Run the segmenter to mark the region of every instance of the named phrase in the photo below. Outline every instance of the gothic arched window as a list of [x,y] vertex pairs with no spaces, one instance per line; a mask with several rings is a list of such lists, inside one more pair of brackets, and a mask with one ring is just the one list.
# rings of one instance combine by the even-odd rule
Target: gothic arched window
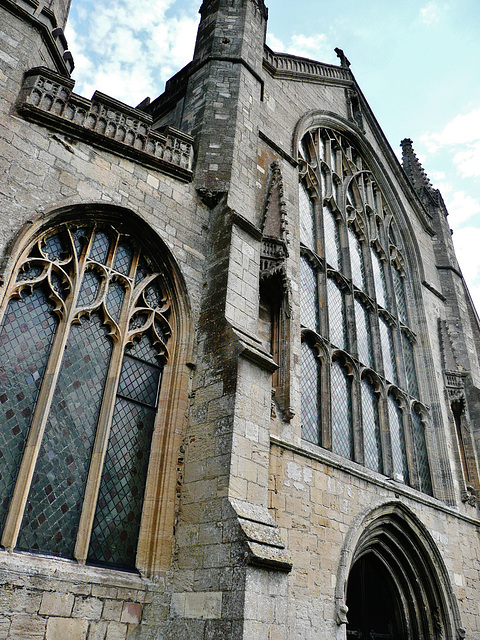
[[[378,472],[386,474],[427,493],[432,494],[425,434],[428,418],[425,410],[421,418],[413,406],[420,406],[419,387],[416,369],[416,337],[410,321],[408,272],[400,232],[396,225],[393,211],[367,161],[346,134],[325,128],[315,128],[305,134],[300,145],[300,206],[302,267],[301,272],[301,323],[311,342],[321,344],[324,351],[324,394],[330,398],[331,411],[324,411],[320,434],[312,439],[310,427],[303,426],[304,438],[319,443],[346,458],[350,458]],[[302,378],[303,394],[309,393],[308,407],[313,407],[311,383]],[[308,424],[317,424],[310,411]],[[351,362],[347,370],[342,363]],[[417,449],[409,453],[408,446]],[[314,358],[314,348],[309,358]]]
[[153,430],[163,370],[168,358],[167,346],[171,332],[169,321],[172,305],[164,285],[164,277],[130,234],[107,222],[63,223],[41,234],[20,256],[7,289],[0,324],[1,427],[0,432],[0,522],[3,546],[120,567],[134,568]]

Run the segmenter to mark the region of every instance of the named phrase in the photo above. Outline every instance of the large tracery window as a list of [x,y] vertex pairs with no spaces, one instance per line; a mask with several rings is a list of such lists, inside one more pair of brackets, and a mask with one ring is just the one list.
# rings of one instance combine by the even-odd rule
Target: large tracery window
[[134,569],[153,428],[163,370],[168,354],[170,302],[166,294],[163,275],[156,270],[132,237],[121,229],[105,223],[66,223],[44,233],[26,248],[19,259],[5,297],[0,328],[1,429],[0,434],[0,524],[3,546],[120,567]]
[[[308,343],[303,352],[302,385],[302,413],[307,406],[303,419],[303,438],[428,493],[432,493],[425,428],[429,415],[420,401],[415,361],[415,337],[408,308],[408,272],[400,234],[392,211],[365,159],[346,135],[326,128],[316,128],[306,133],[300,144],[300,203],[302,268],[301,287],[301,320],[304,338]],[[323,420],[315,413],[315,388],[330,400],[330,411],[323,410]],[[314,363],[321,351],[323,372],[321,390]]]

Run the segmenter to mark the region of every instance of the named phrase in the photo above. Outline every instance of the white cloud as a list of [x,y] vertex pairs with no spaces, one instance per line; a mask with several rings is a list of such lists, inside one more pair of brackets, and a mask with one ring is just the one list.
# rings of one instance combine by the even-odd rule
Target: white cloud
[[440,132],[426,134],[420,139],[431,153],[435,153],[443,148],[453,155],[453,162],[461,176],[466,177],[475,177],[480,176],[480,108],[474,108],[468,113],[458,115],[449,122],[445,126]]
[[280,52],[284,52],[286,51],[286,47],[281,40],[276,37],[273,33],[268,33],[267,31],[267,35],[266,40],[267,44],[273,51],[278,53]]
[[[477,223],[476,227],[480,227],[480,220],[473,220],[474,216],[479,216],[480,212],[480,201],[463,191],[454,191],[448,198],[447,206],[450,216],[450,225],[458,232],[461,226],[464,228],[464,223],[468,221]],[[475,257],[478,263],[478,256]],[[444,193],[443,188],[441,193]]]
[[[328,43],[326,34],[317,34],[309,36],[302,34],[294,34],[291,38],[289,42],[285,44],[273,34],[267,33],[267,44],[273,51],[286,53],[298,56],[316,60],[323,62],[334,60],[333,47]],[[335,57],[335,64],[337,62]]]
[[477,309],[480,309],[480,266],[478,262],[478,248],[480,245],[480,228],[474,227],[465,227],[454,232],[453,238],[460,267]]
[[440,9],[438,5],[434,2],[429,2],[425,7],[420,9],[420,18],[423,23],[429,25],[439,22],[440,18]]
[[94,3],[90,0],[86,0],[84,4],[92,10],[79,12],[83,22],[75,24],[70,19],[66,32],[76,65],[74,76],[76,80],[76,91],[88,97],[97,89],[129,104],[137,104],[148,95],[154,98],[163,91],[163,82],[192,59],[198,20],[197,11],[192,7],[192,14],[183,14],[179,17],[169,17],[168,12],[176,0],[150,0],[147,6],[137,0],[118,0],[113,4]]

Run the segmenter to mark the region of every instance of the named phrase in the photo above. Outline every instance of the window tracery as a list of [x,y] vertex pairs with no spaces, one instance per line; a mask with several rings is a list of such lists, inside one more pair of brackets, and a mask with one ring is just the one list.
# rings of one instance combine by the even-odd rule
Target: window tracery
[[119,227],[100,223],[66,223],[44,233],[25,249],[16,266],[3,305],[3,318],[0,325],[0,378],[5,382],[0,411],[8,418],[0,432],[1,450],[13,453],[0,459],[1,522],[3,546],[127,568],[134,568],[146,480],[150,446],[164,366],[168,359],[167,345],[172,332],[169,322],[171,307],[161,273],[155,269],[131,236]]
[[[311,411],[303,431],[303,438],[329,448],[341,455],[428,493],[432,493],[425,433],[428,415],[421,415],[411,408],[419,404],[419,389],[415,361],[416,341],[408,309],[407,283],[408,275],[401,237],[392,212],[368,163],[345,135],[327,128],[315,128],[305,134],[299,146],[301,242],[302,264],[301,291],[301,323],[313,342],[326,345],[322,393],[330,397],[331,410],[328,424],[316,422]],[[312,360],[315,350],[309,347],[304,366]],[[418,449],[414,454],[407,451],[413,445]],[[353,364],[345,370],[345,364],[350,358]],[[313,395],[310,381],[308,394]],[[310,397],[309,406],[315,405]]]

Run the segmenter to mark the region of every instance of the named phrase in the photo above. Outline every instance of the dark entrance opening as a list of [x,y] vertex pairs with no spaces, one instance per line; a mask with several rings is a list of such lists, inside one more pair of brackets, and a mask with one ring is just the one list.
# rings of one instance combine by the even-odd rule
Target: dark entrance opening
[[373,553],[367,553],[357,560],[351,570],[348,581],[347,596],[348,616],[347,639],[361,638],[363,640],[406,640],[405,626],[401,614],[402,608],[399,594],[391,575],[382,561]]

